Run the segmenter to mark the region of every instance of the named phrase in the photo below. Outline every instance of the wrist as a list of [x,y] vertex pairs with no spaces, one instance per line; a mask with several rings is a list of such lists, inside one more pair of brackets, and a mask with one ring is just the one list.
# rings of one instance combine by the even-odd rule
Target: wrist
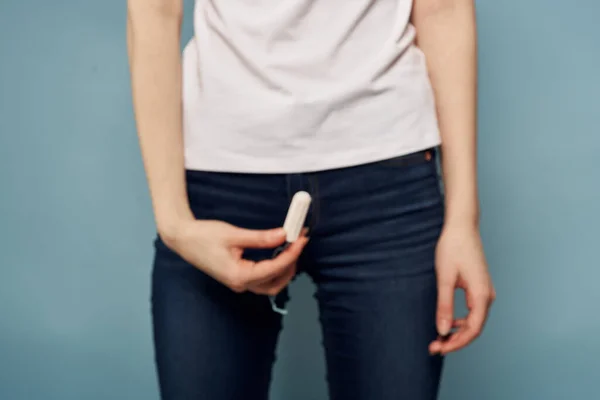
[[173,214],[157,216],[156,221],[158,233],[161,239],[167,246],[172,248],[185,231],[185,227],[196,220],[191,211],[188,212],[172,213]]
[[478,195],[475,187],[469,187],[463,184],[463,187],[457,188],[453,187],[452,190],[446,189],[445,194],[445,224],[449,226],[466,227],[479,229],[480,211]]
[[458,230],[461,231],[470,231],[479,232],[480,227],[478,222],[470,218],[464,218],[460,219],[458,218],[450,219],[446,218],[444,222],[443,229],[445,231],[451,230],[454,231]]
[[457,209],[448,207],[445,212],[444,226],[448,227],[452,227],[474,229],[478,230],[479,228],[480,218],[479,209],[476,207],[465,209]]

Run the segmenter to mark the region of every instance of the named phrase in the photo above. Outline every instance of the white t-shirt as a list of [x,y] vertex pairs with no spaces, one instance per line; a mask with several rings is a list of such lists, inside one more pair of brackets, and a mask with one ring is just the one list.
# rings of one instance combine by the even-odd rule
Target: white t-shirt
[[183,52],[183,75],[184,136],[186,168],[195,170],[258,173],[300,173],[352,166],[402,155],[438,145],[440,140],[433,96],[423,52],[414,45],[415,29],[409,22],[413,0],[197,0],[194,17],[195,35]]

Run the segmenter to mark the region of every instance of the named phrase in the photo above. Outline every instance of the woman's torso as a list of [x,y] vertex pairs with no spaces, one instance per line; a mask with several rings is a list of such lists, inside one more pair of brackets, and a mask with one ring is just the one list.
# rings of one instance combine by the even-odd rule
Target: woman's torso
[[356,165],[410,153],[440,144],[433,96],[423,53],[414,44],[415,31],[409,20],[413,0],[197,0],[194,18],[195,35],[184,51],[183,70],[184,131],[186,168],[213,171],[271,173],[308,172]]

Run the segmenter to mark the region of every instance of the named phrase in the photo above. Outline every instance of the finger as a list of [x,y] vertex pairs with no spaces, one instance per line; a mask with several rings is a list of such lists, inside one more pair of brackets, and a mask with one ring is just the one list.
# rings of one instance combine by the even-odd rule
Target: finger
[[430,343],[429,350],[431,354],[433,354],[441,352],[443,344],[455,340],[455,336],[462,330],[463,330],[466,325],[466,321],[465,317],[460,319],[453,320],[452,329],[449,335],[443,336],[439,336],[434,340]]
[[296,270],[297,262],[295,262],[285,268],[282,273],[273,277],[269,277],[268,279],[261,281],[257,281],[253,283],[250,287],[269,287],[274,286],[278,283],[285,279],[285,277],[289,275],[291,277],[295,276]]
[[433,355],[433,354],[437,354],[441,352],[442,347],[442,343],[438,340],[434,341],[429,345],[429,353]]
[[454,343],[461,338],[464,329],[460,329],[453,332],[445,337],[438,337],[436,340],[432,341],[429,347],[431,354],[440,353],[438,354],[444,355],[454,350],[450,350]]
[[232,232],[228,242],[235,246],[243,248],[253,248],[257,249],[268,248],[274,248],[285,243],[286,235],[285,231],[281,228],[266,230],[255,230],[239,228],[235,228]]
[[449,353],[463,348],[475,340],[480,334],[483,328],[487,314],[489,301],[489,296],[482,294],[481,295],[473,296],[473,306],[468,315],[464,325],[450,340],[443,344],[442,349],[442,353]]
[[258,262],[253,264],[252,268],[249,268],[246,282],[248,286],[252,286],[268,280],[273,279],[282,274],[287,267],[295,263],[308,241],[308,238],[302,237],[297,240],[275,258]]
[[456,279],[450,275],[446,276],[440,274],[438,281],[438,300],[436,321],[438,333],[442,336],[446,336],[452,328],[453,320],[454,298]]
[[258,294],[274,296],[281,292],[289,283],[292,280],[296,273],[296,264],[292,264],[283,274],[275,278],[265,282],[249,287],[249,291]]
[[466,326],[466,322],[467,322],[466,318],[462,318],[454,320],[453,324],[453,328],[460,329],[464,328]]

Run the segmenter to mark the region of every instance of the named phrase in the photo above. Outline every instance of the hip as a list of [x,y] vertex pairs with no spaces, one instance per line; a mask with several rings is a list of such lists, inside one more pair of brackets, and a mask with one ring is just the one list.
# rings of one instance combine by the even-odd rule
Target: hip
[[[434,148],[409,154],[361,165],[311,173],[282,174],[233,173],[190,170],[186,172],[187,189],[190,206],[197,219],[220,220],[246,229],[269,229],[282,226],[292,197],[295,192],[302,190],[309,192],[313,199],[306,223],[312,240],[306,250],[307,264],[335,267],[341,265],[353,265],[357,268],[370,264],[384,266],[380,275],[433,271],[434,250],[443,222],[444,212],[443,201]],[[257,260],[270,257],[272,251],[248,249],[246,257]],[[158,238],[157,243],[158,256],[165,255],[170,252]],[[397,266],[400,259],[404,260],[400,269],[390,266],[388,261]]]

